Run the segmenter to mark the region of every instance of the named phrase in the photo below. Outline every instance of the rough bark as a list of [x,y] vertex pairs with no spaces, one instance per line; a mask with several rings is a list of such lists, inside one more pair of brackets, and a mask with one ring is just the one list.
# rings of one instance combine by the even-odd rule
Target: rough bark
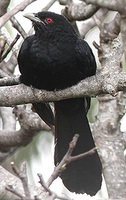
[[[98,97],[99,103],[99,111],[96,117],[95,123],[93,129],[97,146],[98,146],[101,159],[103,166],[103,172],[106,184],[109,197],[113,199],[118,199],[125,198],[126,196],[126,189],[125,191],[126,185],[126,168],[124,152],[125,148],[125,144],[123,136],[123,134],[120,130],[120,107],[119,102],[121,97],[120,93],[116,98],[112,97],[109,95],[102,95]],[[123,104],[123,110],[125,106]]]

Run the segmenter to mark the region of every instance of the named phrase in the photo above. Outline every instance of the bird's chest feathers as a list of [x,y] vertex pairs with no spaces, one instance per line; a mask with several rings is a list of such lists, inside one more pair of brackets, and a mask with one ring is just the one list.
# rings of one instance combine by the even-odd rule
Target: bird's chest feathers
[[34,48],[31,49],[34,50],[34,51],[32,55],[34,55],[34,61],[38,64],[45,69],[46,68],[61,68],[62,66],[64,67],[72,63],[75,57],[73,49],[74,49],[74,43],[73,45],[68,41],[69,42],[63,41],[57,41],[53,42],[47,41],[42,41],[42,42],[38,44],[39,43],[34,44]]

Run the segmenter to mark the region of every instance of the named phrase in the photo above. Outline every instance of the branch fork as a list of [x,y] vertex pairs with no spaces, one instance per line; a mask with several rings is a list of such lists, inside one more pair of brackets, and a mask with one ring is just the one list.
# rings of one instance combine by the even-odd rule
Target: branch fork
[[96,147],[86,152],[75,156],[71,156],[74,149],[75,149],[79,136],[80,135],[76,134],[75,135],[69,145],[69,148],[67,152],[61,161],[58,166],[55,167],[54,171],[51,176],[47,182],[47,186],[50,186],[55,179],[63,173],[63,172],[66,168],[68,164],[74,161],[79,159],[83,159],[84,157],[89,156],[96,152],[97,148]]
[[[61,175],[66,168],[66,167],[69,163],[79,159],[82,159],[95,153],[98,148],[96,147],[86,152],[75,156],[71,156],[72,153],[76,146],[79,136],[77,133],[73,138],[69,145],[69,148],[66,154],[63,158],[59,165],[55,167],[54,171],[47,182],[46,184],[45,182],[42,175],[40,174],[38,174],[39,180],[39,182],[43,188],[46,193],[47,191],[50,197],[49,200],[59,199],[64,200],[69,200],[68,198],[64,197],[59,197],[58,195],[51,191],[49,187],[55,179]],[[6,190],[7,190],[19,197],[22,200],[40,200],[39,197],[35,196],[32,199],[32,193],[30,190],[28,183],[26,172],[26,163],[23,163],[21,171],[17,166],[16,166],[14,162],[11,162],[11,166],[13,171],[16,175],[21,181],[23,186],[24,194],[22,194],[13,187],[13,185],[10,185],[6,186]]]

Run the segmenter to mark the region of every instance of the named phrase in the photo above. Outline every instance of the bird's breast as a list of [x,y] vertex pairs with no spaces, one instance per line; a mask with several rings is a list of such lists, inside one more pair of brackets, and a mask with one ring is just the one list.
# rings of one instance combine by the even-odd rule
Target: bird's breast
[[69,44],[70,40],[68,43],[54,43],[44,42],[42,43],[34,42],[29,50],[29,55],[31,55],[30,60],[31,61],[28,67],[27,66],[28,71],[27,76],[27,82],[29,79],[29,84],[36,88],[49,90],[62,89],[73,85],[77,83],[80,78],[79,77],[80,75],[78,71],[77,62],[74,44]]

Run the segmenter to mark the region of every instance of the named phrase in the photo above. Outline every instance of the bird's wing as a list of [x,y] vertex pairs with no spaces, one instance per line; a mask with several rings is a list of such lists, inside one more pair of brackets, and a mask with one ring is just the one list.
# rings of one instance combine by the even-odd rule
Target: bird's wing
[[[78,39],[76,43],[76,47],[75,47],[77,59],[78,61],[78,70],[82,73],[82,77],[85,78],[89,76],[91,76],[95,74],[96,72],[96,65],[95,58],[90,47],[89,46],[87,42],[82,39]],[[90,97],[86,97],[84,102],[86,112],[88,112],[88,111],[90,107],[90,99],[91,101]]]
[[29,63],[28,61],[30,60],[30,56],[29,51],[31,42],[30,44],[31,39],[32,41],[32,36],[31,36],[27,38],[26,38],[23,43],[20,49],[18,56],[18,61],[19,69],[22,75],[24,76],[25,73],[25,76],[28,71],[28,69],[31,64],[31,62]]
[[37,113],[45,123],[51,127],[52,126],[54,126],[54,122],[55,118],[54,120],[54,115],[50,105],[48,104],[50,103],[33,103],[33,105],[32,103],[33,107]]
[[[33,38],[33,36],[31,36],[27,38],[26,39],[22,45],[22,46],[19,53],[18,58],[19,69],[21,73],[21,77],[20,78],[22,83],[26,84],[27,85],[31,85],[29,79],[31,71],[31,66],[35,65],[36,61],[35,58],[35,54],[34,56],[30,56],[30,53],[29,53],[31,42]],[[50,126],[50,127],[54,126],[54,115],[52,110],[49,104],[47,103],[33,103],[33,107],[38,114],[44,122]],[[40,58],[40,62],[41,64],[41,60]]]
[[82,39],[78,39],[76,43],[76,47],[75,47],[77,59],[78,61],[78,68],[83,74],[83,78],[94,75],[96,72],[96,65],[95,58],[90,47],[89,46],[87,42]]

